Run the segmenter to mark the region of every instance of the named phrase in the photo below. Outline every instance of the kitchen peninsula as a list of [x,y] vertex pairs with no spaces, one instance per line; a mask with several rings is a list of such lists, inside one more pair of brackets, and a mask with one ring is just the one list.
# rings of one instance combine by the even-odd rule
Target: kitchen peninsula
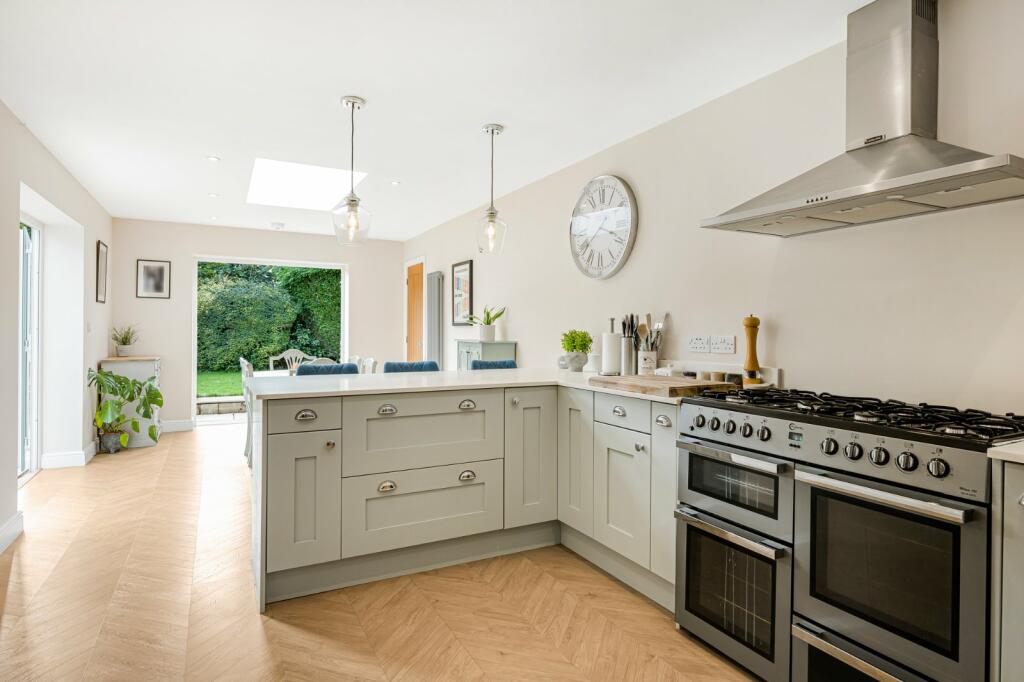
[[672,608],[675,564],[676,424],[679,400],[590,386],[589,375],[562,370],[518,370],[255,378],[247,384],[255,399],[252,492],[252,566],[261,611],[271,602],[383,578],[560,542],[667,608]]

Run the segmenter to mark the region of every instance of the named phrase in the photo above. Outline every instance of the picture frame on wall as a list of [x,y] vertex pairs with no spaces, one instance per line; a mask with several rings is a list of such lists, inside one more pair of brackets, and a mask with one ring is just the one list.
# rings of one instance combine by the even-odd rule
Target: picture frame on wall
[[137,259],[137,285],[136,298],[142,298],[169,299],[171,288],[171,261]]
[[472,295],[473,273],[473,260],[466,260],[452,265],[452,326],[471,326],[470,319],[473,313],[473,299]]
[[108,270],[108,246],[103,242],[97,239],[96,248],[96,293],[95,298],[96,302],[106,304]]

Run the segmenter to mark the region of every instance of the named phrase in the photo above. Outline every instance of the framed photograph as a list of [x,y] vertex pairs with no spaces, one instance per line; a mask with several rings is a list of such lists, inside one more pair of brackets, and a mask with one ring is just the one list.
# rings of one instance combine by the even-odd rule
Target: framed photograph
[[472,287],[473,269],[473,260],[467,260],[452,265],[452,326],[470,326],[469,318],[473,313]]
[[107,285],[108,261],[108,246],[101,241],[97,240],[96,247],[96,302],[102,303],[106,303]]
[[151,298],[170,299],[171,265],[170,261],[147,260],[137,259],[137,288],[136,297],[141,298]]

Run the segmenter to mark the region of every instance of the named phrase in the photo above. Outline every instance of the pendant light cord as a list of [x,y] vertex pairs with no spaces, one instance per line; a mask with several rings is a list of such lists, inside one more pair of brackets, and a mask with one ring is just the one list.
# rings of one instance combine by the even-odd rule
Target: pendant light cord
[[493,130],[489,132],[491,145],[490,166],[490,210],[494,210],[494,143],[495,133]]
[[350,194],[354,194],[354,117],[356,106],[353,102],[350,108]]

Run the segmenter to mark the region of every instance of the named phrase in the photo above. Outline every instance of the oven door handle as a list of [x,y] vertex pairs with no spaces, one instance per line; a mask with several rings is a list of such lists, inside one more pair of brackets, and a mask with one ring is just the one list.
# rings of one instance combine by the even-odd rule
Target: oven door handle
[[804,625],[794,623],[791,627],[791,632],[794,637],[858,671],[873,680],[880,682],[901,682],[898,678],[870,663],[859,658],[822,638],[823,632],[813,632]]
[[729,543],[743,548],[771,560],[776,560],[785,555],[786,548],[775,543],[753,539],[719,526],[701,517],[697,511],[688,507],[678,507],[674,513],[677,518]]
[[835,492],[896,509],[959,525],[965,525],[970,519],[972,510],[952,507],[934,502],[922,500],[864,486],[829,476],[823,473],[812,473],[798,469],[795,474],[795,480],[815,487]]
[[695,439],[680,435],[677,440],[677,446],[700,455],[722,461],[730,462],[742,467],[775,475],[782,474],[788,468],[788,464],[784,462],[767,461],[756,457],[729,450],[720,449],[711,447]]

